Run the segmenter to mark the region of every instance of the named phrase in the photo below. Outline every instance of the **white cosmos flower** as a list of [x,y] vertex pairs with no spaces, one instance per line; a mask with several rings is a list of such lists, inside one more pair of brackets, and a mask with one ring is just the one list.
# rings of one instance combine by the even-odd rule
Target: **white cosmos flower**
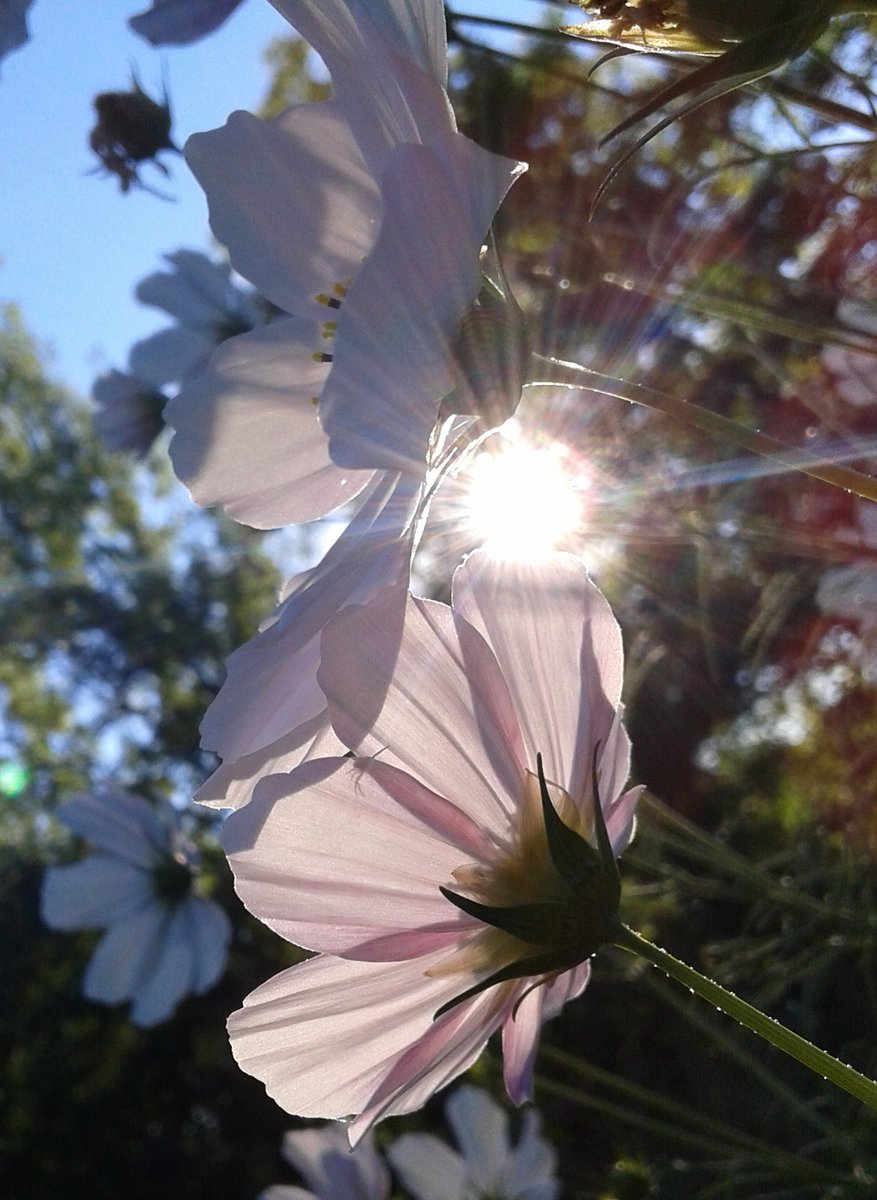
[[147,453],[165,426],[162,412],[167,398],[151,383],[132,374],[113,369],[97,377],[92,388],[92,398],[95,403],[94,428],[103,446],[110,451],[124,452],[142,456]]
[[324,1123],[308,1128],[289,1132],[283,1137],[282,1154],[297,1171],[306,1185],[306,1189],[287,1185],[274,1185],[261,1194],[260,1200],[386,1200],[390,1193],[389,1173],[370,1137],[365,1137],[355,1149],[351,1150],[344,1127],[338,1123]]
[[441,1140],[429,1134],[407,1134],[396,1140],[388,1149],[388,1157],[406,1190],[416,1200],[555,1200],[559,1193],[555,1153],[539,1134],[539,1115],[532,1107],[523,1114],[521,1138],[515,1148],[510,1144],[508,1115],[486,1092],[470,1085],[463,1085],[452,1094],[445,1105],[445,1113],[459,1148],[459,1153],[452,1150]]
[[222,974],[231,931],[228,917],[218,904],[191,894],[192,874],[179,833],[145,800],[116,788],[73,797],[58,810],[58,820],[94,846],[96,852],[80,862],[48,869],[43,879],[40,914],[48,926],[62,930],[105,928],[82,981],[84,996],[107,1005],[131,1001],[130,1020],[139,1027],[150,1027],[167,1019],[187,993],[204,994]]
[[135,32],[155,46],[188,44],[212,32],[222,24],[240,4],[243,0],[154,0],[151,8],[129,19],[129,25]]

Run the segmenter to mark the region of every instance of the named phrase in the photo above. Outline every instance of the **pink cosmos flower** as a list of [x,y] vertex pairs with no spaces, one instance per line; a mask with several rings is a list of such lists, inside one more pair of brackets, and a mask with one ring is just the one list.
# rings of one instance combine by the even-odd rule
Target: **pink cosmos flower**
[[[556,554],[536,566],[500,562],[479,551],[454,575],[453,606],[409,598],[401,638],[386,625],[388,594],[341,612],[324,632],[319,678],[338,736],[360,757],[319,759],[259,783],[251,803],[230,816],[223,839],[244,904],[278,934],[319,954],[257,988],[228,1022],[236,1060],[287,1110],[307,1116],[353,1117],[352,1141],[384,1116],[411,1111],[473,1063],[494,1031],[502,1029],[506,1090],[518,1104],[529,1096],[540,1025],[586,986],[589,957],[616,927],[617,891],[614,858],[629,842],[638,789],[624,791],[630,749],[618,715],[623,662],[620,632],[606,602],[573,556]],[[374,674],[396,663],[379,713],[374,714]]]
[[382,585],[394,582],[401,615],[424,475],[434,457],[439,404],[458,382],[452,346],[460,320],[482,287],[480,248],[497,207],[522,166],[481,149],[458,133],[444,87],[447,69],[443,6],[436,0],[289,0],[276,5],[323,57],[332,75],[336,96],[326,103],[295,106],[270,123],[237,112],[223,129],[189,139],[186,156],[208,196],[213,233],[228,246],[233,266],[289,317],[223,345],[202,375],[170,402],[164,415],[176,431],[170,449],[176,471],[200,504],[221,504],[233,518],[261,529],[313,520],[354,499],[359,506],[339,544],[317,569],[291,583],[273,619],[229,664],[229,678],[203,725],[204,744],[225,760],[199,799],[230,807],[245,800],[260,774],[290,767],[327,742],[326,704],[316,684],[320,632],[325,621],[348,602],[364,602]]

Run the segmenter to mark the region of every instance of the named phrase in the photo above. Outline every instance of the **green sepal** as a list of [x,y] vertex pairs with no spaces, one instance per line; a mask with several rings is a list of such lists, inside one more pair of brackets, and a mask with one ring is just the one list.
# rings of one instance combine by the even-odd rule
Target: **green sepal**
[[541,754],[537,754],[537,771],[546,837],[552,862],[556,870],[574,895],[589,887],[601,868],[600,856],[588,842],[563,822],[557,813],[549,795],[543,768]]
[[441,894],[457,907],[478,920],[532,945],[550,947],[561,944],[556,932],[568,924],[569,905],[565,902],[550,902],[534,904],[495,907],[482,904],[455,893],[444,887],[440,887]]
[[469,988],[440,1007],[433,1016],[433,1021],[460,1004],[497,984],[511,980],[561,971],[575,966],[578,962],[568,962],[560,955],[555,952],[548,952],[513,962],[495,972],[487,978]]

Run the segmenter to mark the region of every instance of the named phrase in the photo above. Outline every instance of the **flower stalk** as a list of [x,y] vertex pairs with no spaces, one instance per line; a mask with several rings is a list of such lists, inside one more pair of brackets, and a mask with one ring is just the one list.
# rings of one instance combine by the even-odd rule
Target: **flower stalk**
[[816,1046],[642,936],[627,926],[622,925],[615,941],[615,945],[645,959],[657,968],[792,1058],[872,1108],[877,1108],[877,1083]]

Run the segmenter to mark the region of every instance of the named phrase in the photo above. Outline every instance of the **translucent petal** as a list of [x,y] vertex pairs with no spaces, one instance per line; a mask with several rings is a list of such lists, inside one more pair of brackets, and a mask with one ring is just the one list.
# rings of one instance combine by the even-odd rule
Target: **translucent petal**
[[153,895],[151,881],[148,872],[123,860],[105,855],[92,855],[83,861],[47,869],[43,878],[40,908],[42,920],[50,927],[61,930],[102,927],[124,918],[150,902]]

